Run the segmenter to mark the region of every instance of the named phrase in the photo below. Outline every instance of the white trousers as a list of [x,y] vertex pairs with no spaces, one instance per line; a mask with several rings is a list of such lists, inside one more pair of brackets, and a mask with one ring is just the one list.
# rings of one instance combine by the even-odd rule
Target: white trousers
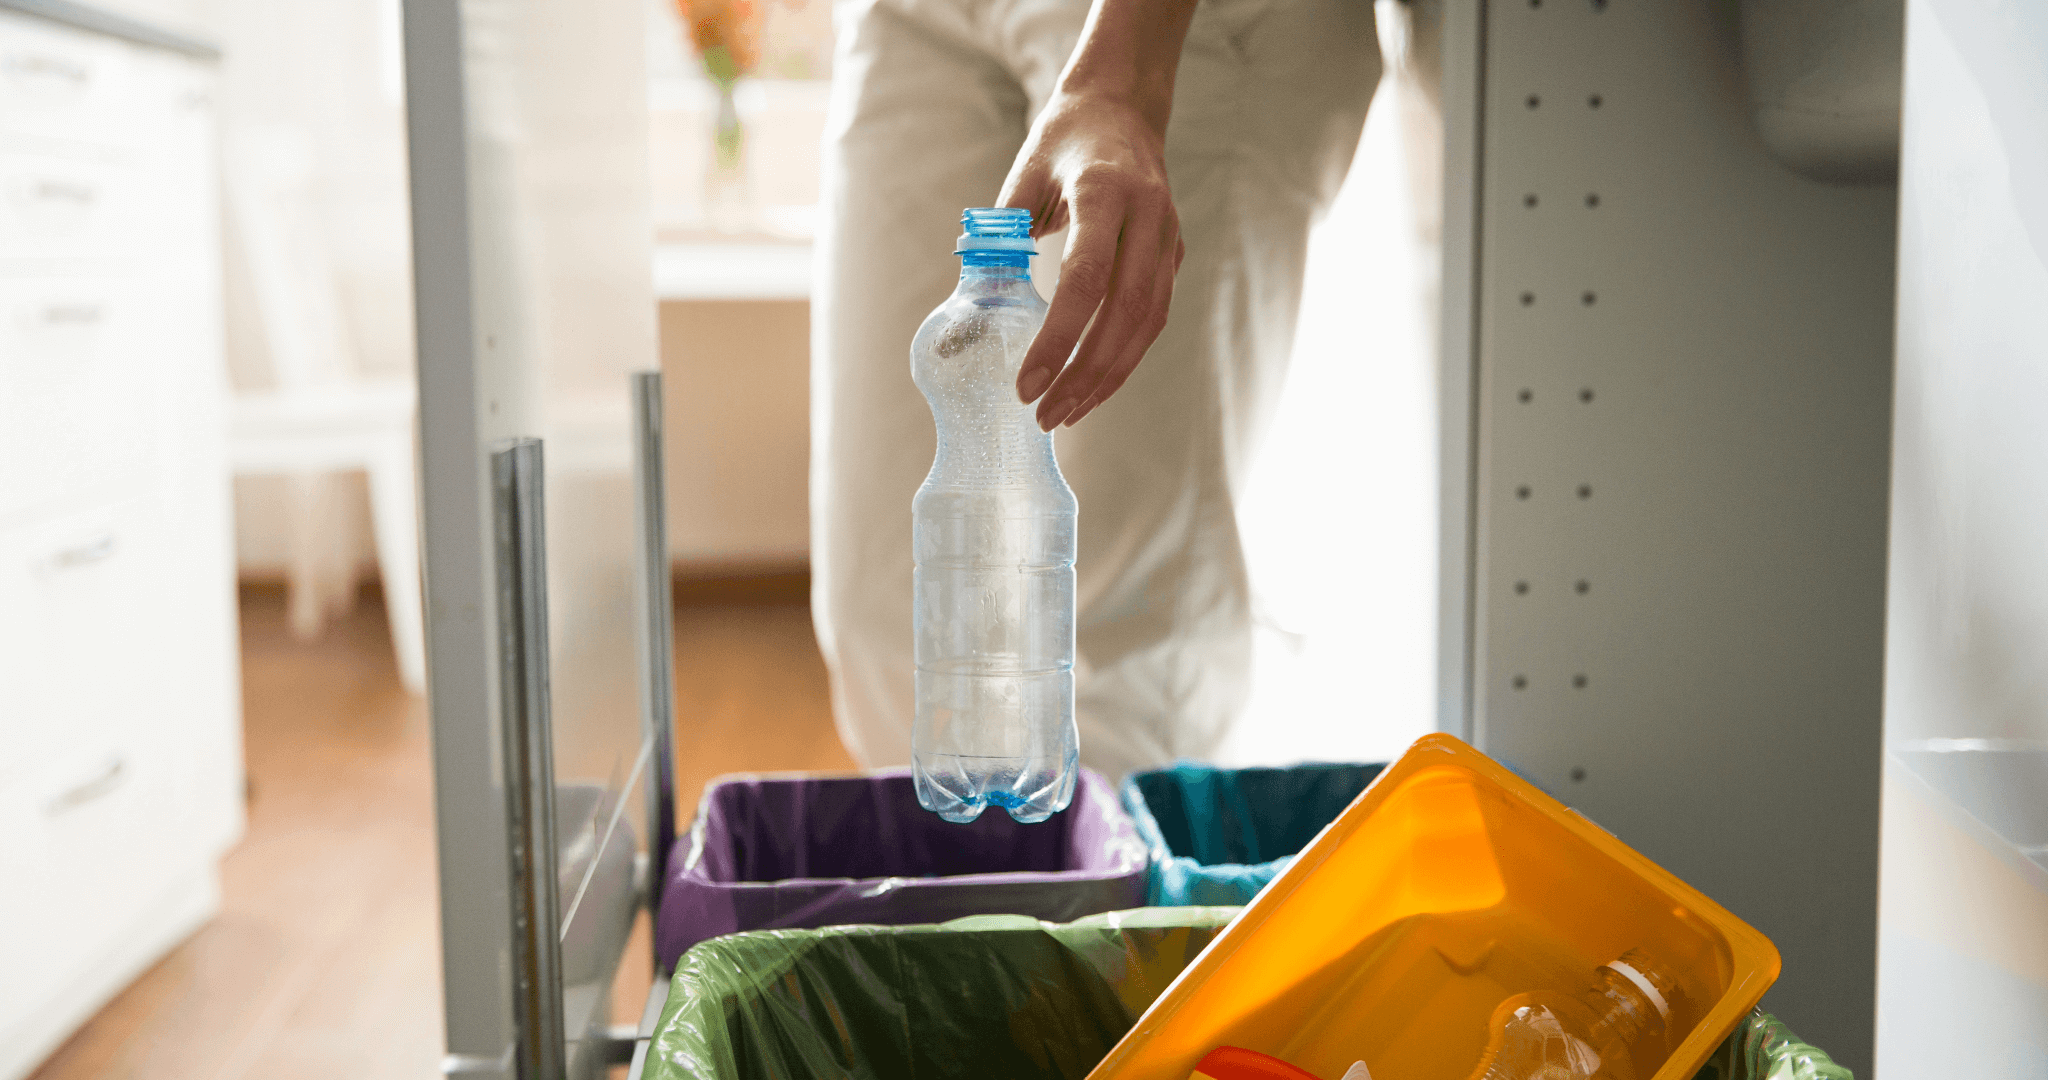
[[[1180,65],[1165,154],[1186,248],[1165,330],[1120,393],[1055,441],[1060,464],[1079,500],[1076,703],[1083,763],[1112,775],[1212,751],[1243,706],[1249,688],[1252,600],[1235,516],[1251,453],[1277,398],[1291,346],[1310,224],[1340,188],[1381,70],[1371,0],[1201,0]],[[1087,0],[839,0],[832,109],[826,133],[824,209],[813,314],[811,519],[815,626],[831,676],[836,722],[849,751],[868,767],[909,762],[913,707],[911,500],[934,458],[934,422],[909,373],[908,345],[923,317],[952,291],[959,269],[951,250],[961,208],[990,205],[1080,33]],[[1041,243],[1040,287],[1056,262],[1057,246]]]

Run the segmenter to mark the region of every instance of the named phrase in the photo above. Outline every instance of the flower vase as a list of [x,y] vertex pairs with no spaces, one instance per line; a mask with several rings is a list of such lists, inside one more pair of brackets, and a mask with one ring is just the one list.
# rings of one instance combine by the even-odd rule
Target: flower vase
[[723,233],[745,233],[752,228],[756,217],[753,191],[746,156],[746,132],[736,107],[733,80],[720,80],[718,84],[718,105],[712,128],[713,144],[705,181],[705,206],[707,220],[712,230]]

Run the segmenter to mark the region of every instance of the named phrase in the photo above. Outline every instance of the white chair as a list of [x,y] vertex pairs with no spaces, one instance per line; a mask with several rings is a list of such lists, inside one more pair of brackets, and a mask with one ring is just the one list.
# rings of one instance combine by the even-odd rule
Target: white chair
[[310,200],[314,172],[311,140],[300,128],[256,128],[230,139],[227,200],[248,270],[275,383],[267,390],[238,392],[231,406],[231,460],[236,475],[282,475],[289,479],[287,598],[290,627],[301,639],[318,636],[335,606],[347,604],[354,586],[352,559],[333,544],[336,492],[331,480],[337,474],[361,470],[368,480],[375,547],[398,669],[406,689],[421,694],[426,681],[415,458],[415,390],[410,380],[364,380],[358,375],[353,345],[340,305],[339,283]]

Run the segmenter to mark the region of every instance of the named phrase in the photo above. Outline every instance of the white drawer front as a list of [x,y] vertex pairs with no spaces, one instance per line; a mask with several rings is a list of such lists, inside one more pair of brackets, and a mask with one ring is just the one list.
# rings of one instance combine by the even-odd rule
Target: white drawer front
[[165,231],[162,222],[151,217],[152,201],[149,174],[133,164],[105,162],[56,154],[0,151],[0,259],[37,261],[95,259],[139,264],[156,256]]
[[[0,530],[0,685],[8,688],[0,717],[0,926],[0,954],[11,977],[0,979],[0,1035],[8,1017],[27,1014],[41,989],[72,974],[78,961],[101,954],[167,883],[208,864],[237,825],[232,701],[190,692],[181,671],[220,662],[218,632],[190,598],[187,583],[198,576],[160,499],[146,498]],[[196,621],[204,640],[188,641]]]
[[7,954],[10,978],[0,981],[0,1018],[29,1014],[41,993],[72,978],[79,963],[102,953],[181,866],[204,865],[175,834],[179,822],[164,810],[170,785],[168,771],[158,756],[118,744],[105,744],[46,765],[32,781],[0,788],[0,858],[11,870],[0,878],[0,954]]
[[48,276],[40,279],[0,279],[0,525],[48,507],[98,502],[148,482],[159,437],[163,393],[168,380],[178,377],[179,342],[152,333],[152,307],[163,303],[138,282],[118,278]]
[[132,114],[136,50],[124,43],[25,16],[0,12],[0,133],[118,148],[134,145],[142,136],[142,126]]
[[[62,260],[112,260],[127,271],[146,266],[188,273],[190,254],[217,248],[216,150],[212,103],[215,74],[210,64],[112,41],[79,47],[86,57],[108,50],[118,57],[119,89],[106,104],[107,122],[58,123],[53,132],[25,134],[7,119],[8,76],[0,69],[0,264]],[[4,63],[7,18],[0,12],[0,63]],[[31,67],[63,66],[37,60]]]
[[0,781],[46,757],[45,752],[101,737],[93,732],[110,731],[130,704],[129,691],[144,677],[137,656],[147,659],[145,633],[161,633],[152,578],[152,548],[162,530],[147,512],[153,500],[135,499],[0,530],[0,686],[7,686],[6,707],[0,710]]

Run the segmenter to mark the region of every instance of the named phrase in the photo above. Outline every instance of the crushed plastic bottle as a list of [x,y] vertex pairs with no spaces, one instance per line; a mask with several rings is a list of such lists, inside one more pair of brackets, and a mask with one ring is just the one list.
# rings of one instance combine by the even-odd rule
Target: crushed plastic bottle
[[921,805],[949,821],[970,822],[991,805],[1022,822],[1037,822],[1068,806],[1079,766],[1073,706],[1076,499],[1058,469],[1050,437],[1014,390],[1019,367],[1047,311],[1030,280],[1030,212],[1016,209],[967,209],[956,251],[964,262],[957,290],[926,319],[912,342],[912,377],[931,405],[938,434],[935,464],[913,501],[915,677],[915,717],[912,742],[915,787]]
[[1592,980],[1574,992],[1540,991],[1511,996],[1494,1011],[1488,1047],[1471,1080],[1638,1080],[1632,1051],[1643,1041],[1664,1039],[1676,988],[1672,980],[1638,950],[1632,950],[1594,972]]

